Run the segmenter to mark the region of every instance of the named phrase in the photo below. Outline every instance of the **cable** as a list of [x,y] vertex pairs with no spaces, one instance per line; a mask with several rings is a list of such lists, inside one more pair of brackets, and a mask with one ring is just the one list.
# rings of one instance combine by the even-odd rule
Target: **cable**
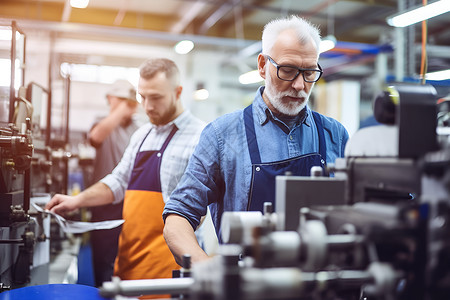
[[[427,59],[427,52],[426,48],[427,42],[427,20],[423,20],[425,21],[422,21],[422,40],[421,67],[420,72],[421,80],[421,84],[425,84],[426,82],[425,74],[427,73],[428,62]],[[427,4],[427,0],[423,0],[423,5],[426,6]]]

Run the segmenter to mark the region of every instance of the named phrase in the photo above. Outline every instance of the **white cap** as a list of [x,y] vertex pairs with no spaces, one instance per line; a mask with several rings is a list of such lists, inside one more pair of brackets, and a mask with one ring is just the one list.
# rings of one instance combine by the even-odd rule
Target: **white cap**
[[137,101],[136,96],[136,90],[132,84],[129,81],[125,80],[116,80],[111,86],[106,95]]

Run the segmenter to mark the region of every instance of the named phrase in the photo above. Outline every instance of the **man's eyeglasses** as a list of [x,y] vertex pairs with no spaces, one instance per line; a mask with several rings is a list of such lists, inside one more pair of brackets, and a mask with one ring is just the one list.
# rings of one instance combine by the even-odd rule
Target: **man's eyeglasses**
[[305,82],[312,83],[317,82],[321,77],[323,72],[321,67],[318,63],[318,69],[304,69],[293,66],[283,65],[278,65],[270,56],[266,55],[268,59],[277,69],[277,75],[279,79],[286,81],[294,81],[298,76],[301,73]]

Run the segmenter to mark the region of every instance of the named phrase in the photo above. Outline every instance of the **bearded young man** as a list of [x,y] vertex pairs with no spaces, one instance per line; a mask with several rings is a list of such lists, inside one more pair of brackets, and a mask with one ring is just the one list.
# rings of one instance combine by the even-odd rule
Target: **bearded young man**
[[[204,126],[204,122],[193,116],[183,105],[181,101],[182,88],[179,69],[173,61],[165,58],[153,58],[146,61],[141,65],[138,92],[142,99],[142,104],[149,121],[138,129],[133,135],[119,163],[112,172],[76,196],[56,194],[45,207],[58,214],[64,214],[82,207],[91,207],[124,201],[123,212],[124,224],[119,238],[118,253],[115,261],[114,274],[124,280],[164,278],[171,278],[173,270],[179,268],[164,240],[162,215],[164,204],[182,176]],[[156,298],[163,297],[157,294]]]
[[193,263],[209,258],[198,245],[194,235],[194,231],[209,206],[217,235],[221,239],[220,227],[222,212],[227,211],[262,211],[264,202],[275,202],[275,176],[283,175],[288,171],[295,175],[309,176],[311,167],[333,163],[337,157],[342,157],[348,137],[346,129],[337,121],[314,112],[307,106],[308,100],[315,82],[320,78],[322,71],[318,63],[320,36],[318,29],[303,19],[294,16],[272,21],[265,26],[262,38],[262,52],[258,57],[258,67],[260,75],[265,79],[265,86],[259,88],[252,105],[242,110],[220,117],[211,123],[204,129],[184,175],[165,206],[163,214],[165,221],[164,236],[171,251],[179,264],[183,254],[190,254]]

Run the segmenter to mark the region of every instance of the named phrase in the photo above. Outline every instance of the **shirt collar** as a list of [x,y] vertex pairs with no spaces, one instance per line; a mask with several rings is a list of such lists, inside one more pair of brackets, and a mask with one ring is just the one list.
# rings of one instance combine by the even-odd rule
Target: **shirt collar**
[[[262,96],[265,86],[260,86],[256,94],[255,99],[253,103],[253,109],[255,110],[258,121],[262,127],[264,125],[271,119],[273,120],[276,118],[266,104]],[[308,105],[306,107],[305,117],[304,115],[302,122],[303,123],[309,127],[311,123],[310,116],[312,116],[311,111]]]

